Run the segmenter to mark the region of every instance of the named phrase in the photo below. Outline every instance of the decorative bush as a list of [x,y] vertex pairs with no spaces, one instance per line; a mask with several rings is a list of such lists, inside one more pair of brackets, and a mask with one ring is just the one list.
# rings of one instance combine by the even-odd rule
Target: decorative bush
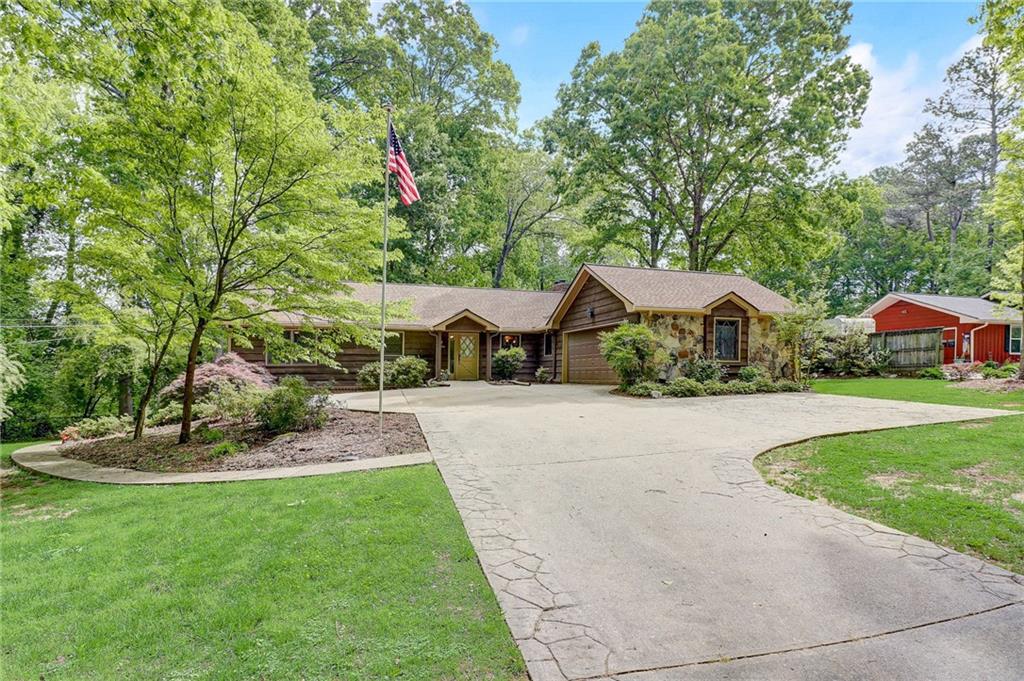
[[243,423],[250,422],[255,416],[256,410],[269,391],[265,389],[250,385],[236,387],[232,384],[222,384],[203,401],[203,412],[215,419]]
[[[429,371],[429,365],[425,360],[414,356],[401,356],[392,361],[385,361],[384,370],[384,387],[388,389],[399,389],[420,387],[425,384]],[[379,362],[372,362],[363,366],[357,373],[357,385],[364,389],[376,389],[379,384]]]
[[739,368],[738,375],[739,380],[744,382],[751,383],[759,381],[770,381],[771,377],[766,368],[760,366],[750,365]]
[[[236,388],[248,386],[265,389],[273,388],[275,384],[274,377],[263,367],[247,362],[235,353],[226,353],[212,362],[201,364],[195,368],[194,395],[197,402],[219,389],[229,385]],[[180,401],[184,396],[185,375],[182,374],[160,391],[158,396],[163,404],[173,401]]]
[[662,392],[665,386],[649,381],[643,381],[629,386],[623,389],[626,394],[635,397],[651,397],[655,391]]
[[994,379],[1013,378],[1018,372],[1018,366],[1013,364],[999,365],[995,367],[991,367],[986,364],[979,369],[983,377],[987,379]]
[[540,383],[544,384],[548,383],[553,379],[553,375],[550,369],[544,366],[541,366],[536,370],[535,375],[536,380]]
[[134,420],[130,415],[120,416],[104,416],[93,418],[82,419],[72,427],[77,430],[79,436],[84,439],[90,439],[117,434],[125,434],[134,427]]
[[680,374],[684,377],[692,379],[701,383],[714,382],[721,382],[724,378],[726,374],[725,368],[716,360],[700,355],[683,360],[679,365]]
[[[180,424],[182,417],[182,404],[179,402],[171,402],[149,413],[147,419],[147,425],[154,426],[173,424]],[[193,404],[192,415],[192,422],[210,418],[214,415],[215,410],[209,401],[200,401]]]
[[221,458],[231,456],[240,452],[247,451],[248,447],[245,443],[232,441],[225,441],[218,444],[212,448],[209,454],[210,458]]
[[256,417],[262,429],[269,433],[293,432],[321,428],[327,421],[326,404],[326,395],[313,391],[302,377],[283,377],[279,386],[268,393],[256,410]]
[[705,390],[702,384],[691,378],[680,377],[670,381],[665,385],[663,390],[666,395],[673,397],[689,397],[702,396],[706,394]]
[[847,333],[826,338],[813,360],[810,369],[816,373],[859,376],[876,375],[884,373],[889,367],[891,353],[886,350],[872,351],[868,335],[863,330],[854,330]]
[[946,376],[940,367],[928,367],[917,371],[917,378],[936,380],[945,380]]
[[512,347],[499,350],[493,355],[492,362],[492,373],[500,380],[511,380],[521,368],[526,357],[526,353],[524,349],[520,347]]
[[804,392],[808,390],[808,386],[805,384],[797,381],[787,380],[781,380],[774,383],[775,388],[779,392]]
[[225,438],[225,434],[223,430],[215,428],[211,428],[207,423],[202,424],[193,431],[193,437],[202,443],[211,444],[223,441]]
[[620,381],[620,388],[625,389],[639,382],[652,379],[656,372],[659,359],[659,346],[653,331],[643,324],[623,323],[610,332],[599,333],[600,349],[603,357],[617,374]]

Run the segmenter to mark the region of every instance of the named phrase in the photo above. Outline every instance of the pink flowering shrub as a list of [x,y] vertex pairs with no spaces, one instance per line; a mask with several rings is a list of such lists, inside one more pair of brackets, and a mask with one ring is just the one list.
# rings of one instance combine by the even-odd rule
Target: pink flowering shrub
[[[214,361],[198,365],[195,370],[194,397],[198,401],[223,388],[238,390],[248,387],[269,390],[275,386],[275,379],[264,367],[247,362],[235,353],[226,353]],[[184,395],[185,374],[181,374],[157,394],[162,402],[181,400]]]

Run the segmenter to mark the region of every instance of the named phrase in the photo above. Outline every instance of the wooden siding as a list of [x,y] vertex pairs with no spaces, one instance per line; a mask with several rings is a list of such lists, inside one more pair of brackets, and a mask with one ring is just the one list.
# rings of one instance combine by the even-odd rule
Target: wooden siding
[[[537,369],[543,361],[550,367],[550,358],[543,358],[543,334],[513,334],[521,336],[521,347],[526,351],[526,357],[522,366],[515,376],[515,380],[530,382],[536,382],[535,374]],[[500,342],[502,334],[489,335],[490,337],[492,358],[500,348]],[[486,366],[480,376],[486,377]],[[487,362],[485,352],[482,348],[481,352],[485,357],[483,361]]]
[[945,355],[944,361],[949,362],[965,353],[964,338],[979,324],[967,323],[960,323],[958,316],[931,309],[908,301],[898,301],[873,315],[876,325],[876,332],[932,328],[939,327],[957,329],[954,349]]
[[[572,366],[573,343],[569,339],[573,332],[610,330],[623,321],[635,322],[639,320],[639,314],[627,312],[625,305],[619,298],[596,279],[590,278],[582,286],[560,322],[560,330],[555,349],[555,370],[556,380],[568,382],[571,376],[590,382],[608,382],[615,383],[615,379],[607,380],[607,372],[603,367],[595,366],[592,345],[595,335],[587,333],[587,342],[575,345],[588,368],[583,374],[577,375]],[[563,352],[568,349],[569,375],[564,375]],[[593,312],[593,316],[587,313],[589,307]]]
[[1020,354],[1015,353],[1011,355],[1007,351],[1007,330],[1010,325],[1000,324],[994,324],[981,328],[976,328],[974,332],[974,360],[982,362],[991,360],[1000,363],[1004,363],[1008,360],[1015,361],[1020,361]]
[[723,362],[729,366],[737,366],[746,364],[748,360],[749,322],[748,315],[745,309],[731,300],[727,300],[715,307],[704,318],[705,354],[709,357],[714,357],[715,342],[714,331],[716,318],[737,318],[741,320],[739,355],[737,361]]
[[471,318],[467,317],[463,317],[453,321],[443,328],[449,331],[483,331],[485,327]]
[[[337,357],[343,371],[313,363],[267,364],[263,340],[251,339],[253,349],[231,348],[241,357],[247,361],[266,367],[269,372],[276,377],[289,376],[301,376],[314,385],[322,386],[334,391],[349,391],[357,389],[356,376],[362,365],[379,360],[379,348],[347,343]],[[435,340],[428,332],[405,331],[405,354],[419,357],[427,361],[429,368],[428,376],[434,376],[435,352]]]

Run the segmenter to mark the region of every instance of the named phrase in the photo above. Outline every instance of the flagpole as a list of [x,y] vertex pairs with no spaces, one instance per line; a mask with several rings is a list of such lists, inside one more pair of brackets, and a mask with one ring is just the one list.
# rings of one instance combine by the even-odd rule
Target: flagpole
[[381,301],[379,363],[379,383],[378,398],[379,432],[382,441],[384,434],[383,399],[385,367],[385,321],[386,299],[388,245],[389,181],[388,159],[390,152],[390,140],[392,105],[388,102],[384,106],[387,122],[385,135],[384,194],[383,231]]

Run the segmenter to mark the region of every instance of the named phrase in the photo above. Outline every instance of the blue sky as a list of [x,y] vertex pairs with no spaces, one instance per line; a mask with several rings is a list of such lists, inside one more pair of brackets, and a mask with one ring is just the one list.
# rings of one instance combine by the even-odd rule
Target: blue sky
[[[853,58],[869,70],[873,78],[872,95],[860,129],[854,132],[838,167],[856,177],[877,166],[897,162],[914,131],[928,119],[920,112],[926,98],[940,93],[944,71],[963,51],[978,43],[977,27],[967,22],[977,11],[977,4],[954,2],[854,2],[853,19],[848,28]],[[619,49],[640,16],[644,2],[507,2],[471,0],[470,5],[483,28],[496,36],[500,44],[499,57],[511,65],[522,86],[520,121],[524,128],[552,111],[559,84],[567,80],[583,46],[596,39],[605,51]]]

